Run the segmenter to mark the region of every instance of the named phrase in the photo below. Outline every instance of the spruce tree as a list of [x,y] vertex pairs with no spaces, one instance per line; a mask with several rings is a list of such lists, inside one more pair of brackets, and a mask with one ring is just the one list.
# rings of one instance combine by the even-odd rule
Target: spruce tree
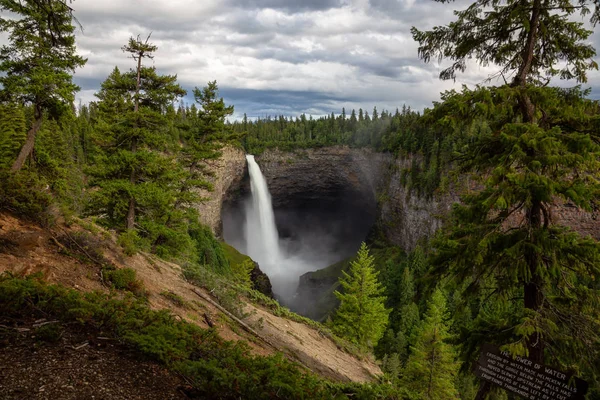
[[356,260],[350,263],[349,272],[343,271],[339,281],[343,289],[343,293],[335,291],[335,296],[341,301],[333,321],[333,329],[335,333],[345,337],[362,347],[373,347],[383,335],[388,321],[389,310],[385,308],[385,302],[384,289],[377,279],[378,274],[375,270],[373,257],[369,253],[369,249],[363,242],[357,254]]
[[455,385],[455,381],[459,368],[454,351],[451,345],[445,342],[449,338],[448,329],[446,322],[448,318],[446,308],[446,303],[442,292],[438,289],[433,294],[428,303],[428,307],[423,320],[415,333],[415,341],[403,373],[401,384],[420,399],[433,400],[442,400],[459,399]]
[[66,0],[49,0],[45,1],[25,0],[0,0],[0,12],[6,13],[7,17],[0,16],[0,32],[8,32],[9,43],[0,48],[0,101],[33,106],[33,118],[25,140],[16,159],[11,168],[12,172],[20,170],[34,149],[36,136],[42,124],[45,111],[51,117],[57,117],[69,108],[74,100],[74,93],[79,89],[72,81],[72,75],[76,68],[84,65],[86,60],[76,54],[72,9],[68,5]]

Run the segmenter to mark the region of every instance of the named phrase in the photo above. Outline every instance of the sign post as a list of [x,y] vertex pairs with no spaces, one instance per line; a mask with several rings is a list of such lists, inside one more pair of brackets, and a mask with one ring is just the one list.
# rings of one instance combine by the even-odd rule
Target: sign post
[[484,344],[481,349],[480,356],[474,366],[474,374],[482,379],[529,400],[583,400],[588,388],[587,382],[542,364],[538,364],[527,358],[521,357],[514,357],[509,353],[500,351],[498,347],[488,344]]

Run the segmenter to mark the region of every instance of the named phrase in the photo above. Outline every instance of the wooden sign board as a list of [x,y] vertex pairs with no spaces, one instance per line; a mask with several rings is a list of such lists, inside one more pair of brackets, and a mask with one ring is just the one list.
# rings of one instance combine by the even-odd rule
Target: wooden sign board
[[500,351],[498,347],[488,344],[484,344],[481,349],[480,356],[474,367],[475,375],[504,389],[530,400],[583,400],[588,388],[587,382],[547,366],[538,364],[527,358],[521,357],[514,357],[509,353]]

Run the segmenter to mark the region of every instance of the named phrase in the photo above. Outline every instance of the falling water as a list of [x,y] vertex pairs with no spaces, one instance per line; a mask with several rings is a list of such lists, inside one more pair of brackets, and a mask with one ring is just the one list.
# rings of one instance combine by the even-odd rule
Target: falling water
[[247,254],[258,263],[263,271],[271,277],[279,276],[281,272],[281,252],[279,246],[279,239],[275,221],[271,198],[266,181],[253,155],[246,155],[251,184],[252,201],[246,215],[247,220],[246,225],[246,238]]
[[275,296],[281,303],[295,310],[302,300],[296,296],[300,276],[309,271],[317,270],[345,258],[331,251],[324,251],[331,242],[327,233],[320,233],[316,230],[312,233],[314,237],[299,246],[290,246],[290,242],[279,238],[270,193],[265,179],[253,155],[246,155],[250,179],[251,197],[245,205],[245,226],[242,240],[234,239],[231,243],[248,255],[259,264],[262,271],[268,275]]

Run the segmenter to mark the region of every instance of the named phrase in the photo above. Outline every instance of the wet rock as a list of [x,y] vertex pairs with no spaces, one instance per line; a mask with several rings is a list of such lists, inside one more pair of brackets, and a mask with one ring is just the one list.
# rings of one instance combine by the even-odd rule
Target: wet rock
[[257,262],[252,262],[254,263],[254,267],[251,273],[252,288],[262,293],[271,298],[274,298],[274,293],[273,295],[271,283],[268,276],[261,270]]

